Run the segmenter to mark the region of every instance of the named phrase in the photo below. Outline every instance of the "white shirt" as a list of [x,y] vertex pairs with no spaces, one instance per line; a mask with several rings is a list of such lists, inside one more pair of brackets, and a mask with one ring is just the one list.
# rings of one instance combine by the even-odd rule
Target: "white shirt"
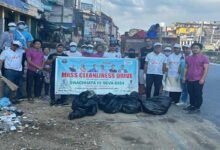
[[4,65],[6,69],[9,69],[17,71],[22,71],[22,59],[24,51],[21,49],[17,49],[19,50],[14,51],[10,49],[7,49],[3,51],[0,56],[0,60],[2,60],[6,63]]
[[179,75],[179,73],[178,72],[181,59],[182,55],[181,54],[175,55],[177,54],[173,53],[168,57],[167,61],[168,69],[168,76],[171,77],[178,77]]
[[165,55],[161,53],[157,54],[154,52],[149,53],[146,57],[145,60],[148,64],[147,69],[147,74],[150,74],[163,75],[163,64],[167,62],[166,61],[167,59]]
[[121,58],[121,53],[119,52],[105,52],[103,56],[105,58]]
[[66,54],[71,57],[82,57],[82,54],[78,51],[75,52],[67,51]]

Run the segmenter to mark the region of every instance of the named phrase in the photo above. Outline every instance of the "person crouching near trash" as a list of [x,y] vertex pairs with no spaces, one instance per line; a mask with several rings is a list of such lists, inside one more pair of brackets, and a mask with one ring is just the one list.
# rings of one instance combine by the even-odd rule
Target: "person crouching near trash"
[[[2,68],[2,64],[4,61],[4,70],[5,68],[4,76],[9,80],[13,82],[14,84],[19,85],[19,82],[22,78],[22,61],[24,50],[20,49],[21,46],[22,48],[22,44],[18,41],[13,41],[11,45],[11,48],[7,49],[6,49],[1,53],[0,58],[0,69]],[[10,90],[8,86],[5,86],[4,91],[4,97],[6,97],[11,98],[11,94]],[[11,99],[12,103],[14,104],[18,103],[18,91],[15,99]],[[0,76],[2,76],[1,70],[0,72]]]
[[182,90],[181,86],[180,77],[179,69],[181,57],[182,57],[181,52],[181,48],[179,44],[175,44],[173,47],[173,52],[169,57],[168,55],[167,62],[167,75],[165,81],[164,87],[163,90],[169,92],[169,96],[171,97],[173,102],[178,103],[181,95]]

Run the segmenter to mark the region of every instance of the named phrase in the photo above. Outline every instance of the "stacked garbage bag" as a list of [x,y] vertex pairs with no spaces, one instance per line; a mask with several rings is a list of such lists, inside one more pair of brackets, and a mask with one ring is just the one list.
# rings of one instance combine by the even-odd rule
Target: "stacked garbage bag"
[[108,113],[112,114],[122,112],[120,113],[133,114],[143,112],[155,115],[161,115],[165,114],[168,110],[171,104],[171,100],[169,97],[161,96],[150,98],[146,100],[141,100],[138,93],[137,92],[133,92],[129,95],[115,95],[110,93],[105,95],[100,96],[96,95],[93,91],[87,91],[83,92],[78,96],[74,98],[72,105],[72,110],[73,110],[69,115],[69,119],[71,120],[84,117],[85,116],[93,116],[97,113],[98,109],[102,110],[106,113]]

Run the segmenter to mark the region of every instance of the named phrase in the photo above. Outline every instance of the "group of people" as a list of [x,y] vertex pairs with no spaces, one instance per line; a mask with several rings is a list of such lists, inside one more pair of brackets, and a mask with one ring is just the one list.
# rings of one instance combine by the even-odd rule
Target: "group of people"
[[[8,26],[9,30],[5,32],[1,35],[0,42],[1,55],[0,56],[0,68],[2,68],[2,74],[7,78],[19,86],[16,97],[13,102],[14,103],[18,102],[18,99],[24,97],[23,89],[24,85],[24,75],[26,75],[26,88],[27,98],[32,103],[35,97],[39,98],[42,94],[42,90],[44,85],[44,94],[51,98],[50,105],[61,104],[66,104],[66,96],[62,95],[60,99],[56,100],[55,97],[55,71],[56,65],[55,61],[58,56],[73,57],[86,57],[109,58],[122,58],[119,45],[111,44],[110,45],[107,52],[105,45],[101,44],[94,45],[90,44],[84,44],[80,46],[75,42],[71,42],[69,45],[69,50],[65,51],[66,45],[60,44],[56,44],[56,52],[51,52],[50,47],[43,47],[42,41],[37,39],[34,40],[27,28],[25,22],[21,21],[16,24],[14,23],[9,23]],[[154,96],[160,95],[164,90],[164,94],[168,94],[177,105],[186,105],[189,93],[190,105],[185,109],[191,112],[198,112],[202,103],[202,91],[208,71],[208,67],[209,61],[207,57],[202,54],[202,44],[198,43],[193,43],[191,46],[187,45],[183,45],[182,47],[178,44],[171,46],[164,47],[161,43],[157,42],[153,43],[151,39],[146,39],[146,46],[140,49],[138,57],[136,54],[136,50],[132,48],[129,49],[126,58],[139,59],[139,89],[141,94],[146,93],[147,98],[151,97],[152,86],[154,85]],[[8,87],[4,87],[4,96],[10,97],[10,91]],[[114,65],[112,65],[109,71],[112,72],[117,72]],[[120,71],[126,74],[127,70],[122,65]],[[88,72],[97,72],[96,66],[92,66],[95,67]],[[84,70],[83,65],[80,69]],[[75,69],[71,68],[71,72]],[[100,67],[103,69],[104,65]]]
[[[139,77],[140,89],[144,89],[146,84],[146,97],[149,98],[151,97],[152,85],[154,85],[154,96],[158,96],[162,94],[167,95],[172,98],[172,101],[178,106],[187,106],[183,109],[192,113],[199,112],[203,101],[202,93],[204,85],[208,71],[208,67],[209,63],[208,57],[202,54],[203,45],[195,42],[191,45],[183,45],[182,48],[179,44],[175,44],[171,47],[163,47],[162,43],[157,42],[153,44],[150,39],[146,39],[146,46],[140,50],[140,68]],[[189,96],[189,106],[188,103],[188,94]],[[144,78],[144,74],[146,74],[146,78]]]

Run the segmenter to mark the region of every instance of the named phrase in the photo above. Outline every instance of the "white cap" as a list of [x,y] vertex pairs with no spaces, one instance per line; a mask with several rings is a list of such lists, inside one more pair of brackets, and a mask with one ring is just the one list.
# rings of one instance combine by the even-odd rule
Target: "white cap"
[[172,47],[177,48],[181,48],[180,44],[176,44],[178,43],[174,44],[174,46]]
[[18,21],[17,25],[20,24],[24,24],[25,26],[25,22],[23,21]]
[[154,42],[154,47],[157,46],[162,46],[162,43],[158,42],[156,42],[155,44]]
[[171,47],[165,47],[165,49],[163,50],[167,51],[171,51],[172,50]]
[[84,44],[80,47],[82,48],[87,47],[87,46],[88,45]]
[[7,24],[9,25],[7,26],[12,27],[16,27],[16,24],[13,22],[11,22]]
[[17,45],[20,47],[22,46],[21,42],[19,41],[14,40],[13,42],[12,40],[12,44]]
[[70,46],[77,46],[77,43],[73,42],[72,43],[71,41]]
[[191,48],[191,46],[189,45],[184,45],[181,47]]
[[93,48],[95,47],[91,44],[90,44],[86,47]]

